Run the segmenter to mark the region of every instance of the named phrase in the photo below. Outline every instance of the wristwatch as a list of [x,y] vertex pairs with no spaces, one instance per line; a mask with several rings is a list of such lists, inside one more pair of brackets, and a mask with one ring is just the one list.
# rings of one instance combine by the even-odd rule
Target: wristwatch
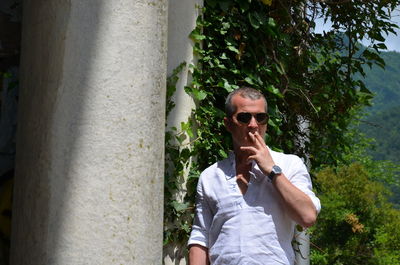
[[275,176],[280,174],[282,173],[282,169],[279,166],[275,165],[272,168],[272,169],[269,175],[268,174],[268,179],[269,177],[270,181],[274,181],[273,180]]

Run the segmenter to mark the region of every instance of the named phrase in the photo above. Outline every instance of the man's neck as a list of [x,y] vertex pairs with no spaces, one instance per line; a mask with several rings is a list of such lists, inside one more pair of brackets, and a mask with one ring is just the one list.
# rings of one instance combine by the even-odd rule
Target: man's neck
[[243,171],[248,172],[251,168],[252,164],[247,161],[248,155],[248,153],[241,150],[240,151],[240,147],[234,147],[235,161],[236,165],[236,169],[237,171],[241,171],[243,174]]

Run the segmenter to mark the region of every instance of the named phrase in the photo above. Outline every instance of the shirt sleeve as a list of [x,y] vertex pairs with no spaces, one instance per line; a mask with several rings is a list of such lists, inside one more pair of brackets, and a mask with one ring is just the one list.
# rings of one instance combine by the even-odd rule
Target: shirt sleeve
[[320,212],[321,208],[320,200],[316,197],[315,193],[312,190],[312,184],[310,176],[306,167],[302,160],[299,157],[295,156],[295,161],[294,161],[290,171],[290,175],[288,178],[293,185],[294,185],[302,191],[307,195],[309,196],[315,207],[318,213]]
[[208,237],[211,224],[213,217],[209,204],[205,195],[204,188],[203,179],[201,175],[197,187],[195,216],[193,224],[192,229],[188,243],[188,245],[197,244],[208,248],[209,243],[208,242]]

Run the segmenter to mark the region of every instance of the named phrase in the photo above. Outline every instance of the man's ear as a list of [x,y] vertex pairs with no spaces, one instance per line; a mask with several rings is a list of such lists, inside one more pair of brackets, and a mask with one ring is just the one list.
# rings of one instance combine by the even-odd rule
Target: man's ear
[[232,122],[231,119],[230,119],[226,117],[224,117],[224,123],[225,127],[228,132],[232,132],[231,131]]

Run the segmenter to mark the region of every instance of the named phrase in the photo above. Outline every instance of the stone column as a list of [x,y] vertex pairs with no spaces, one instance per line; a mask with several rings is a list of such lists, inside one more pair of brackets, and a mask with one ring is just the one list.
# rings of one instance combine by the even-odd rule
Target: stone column
[[195,105],[193,99],[184,91],[184,87],[190,84],[192,80],[189,69],[189,64],[196,64],[197,61],[193,53],[193,42],[189,37],[190,34],[196,26],[196,20],[200,13],[200,9],[203,5],[203,0],[169,0],[168,31],[168,77],[182,62],[186,63],[186,67],[178,74],[179,79],[176,86],[177,89],[173,97],[173,101],[175,102],[175,107],[171,112],[168,118],[168,127],[175,127],[179,129],[181,122],[187,122]]
[[[295,228],[294,235],[294,239],[296,243],[294,244],[295,256],[295,265],[310,265],[310,236],[307,230],[299,231]],[[302,116],[298,116],[298,124],[303,134],[302,136],[298,136],[296,140],[304,151],[305,145],[309,140],[309,121]],[[311,163],[309,157],[309,153],[304,162],[309,172],[311,168]]]
[[60,0],[56,1],[26,0],[24,4],[19,113],[17,139],[16,175],[14,195],[11,258],[12,265],[64,264],[162,264],[162,239],[165,101],[166,56],[167,42],[167,0]]
[[[190,84],[192,80],[189,64],[196,64],[196,59],[193,53],[193,41],[188,37],[196,26],[196,20],[200,13],[200,9],[203,5],[203,0],[170,0],[168,10],[168,67],[167,70],[169,77],[179,65],[184,62],[186,65],[178,75],[179,80],[176,85],[176,91],[172,98],[175,104],[175,108],[169,113],[167,130],[172,127],[177,128],[177,133],[181,133],[181,122],[187,122],[195,106],[193,99],[185,92],[184,87]],[[182,265],[186,264],[185,254],[186,244],[180,245],[170,244],[164,248],[164,263],[167,265],[178,264]],[[180,191],[175,195],[178,200],[182,200],[186,193],[185,182],[180,185]],[[191,139],[189,136],[182,144],[187,145]],[[186,179],[188,171],[183,177]]]
[[301,232],[296,229],[295,230],[295,235],[294,240],[297,242],[294,244],[295,256],[295,264],[298,265],[310,265],[310,238],[309,234],[305,231],[301,231]]

